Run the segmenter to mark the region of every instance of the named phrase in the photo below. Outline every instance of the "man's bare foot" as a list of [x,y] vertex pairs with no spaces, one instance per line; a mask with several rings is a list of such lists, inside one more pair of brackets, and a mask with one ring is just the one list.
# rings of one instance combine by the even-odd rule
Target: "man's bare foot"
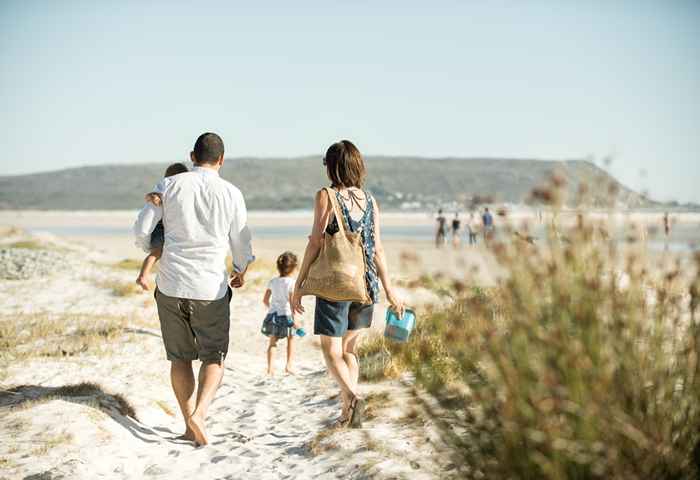
[[208,439],[207,439],[204,425],[204,421],[196,415],[192,415],[187,422],[188,426],[192,433],[194,438],[194,442],[199,446],[208,445]]
[[143,290],[147,291],[149,290],[149,286],[147,282],[145,277],[141,275],[140,274],[136,280],[136,282]]

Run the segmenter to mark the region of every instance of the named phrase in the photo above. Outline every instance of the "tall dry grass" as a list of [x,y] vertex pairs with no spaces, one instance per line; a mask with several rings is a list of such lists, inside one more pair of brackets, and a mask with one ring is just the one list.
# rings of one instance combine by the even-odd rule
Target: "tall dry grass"
[[[377,362],[384,374],[398,367],[413,370],[417,381],[446,407],[432,413],[455,450],[461,478],[584,479],[698,479],[700,460],[700,321],[697,311],[700,300],[700,254],[684,262],[678,260],[660,264],[637,245],[622,246],[608,234],[611,225],[591,221],[582,212],[573,226],[551,225],[547,238],[533,246],[524,230],[506,227],[506,240],[494,243],[492,252],[507,274],[497,287],[489,290],[454,285],[452,307],[425,314],[408,345],[389,344],[375,338],[364,347],[365,363]],[[542,199],[556,203],[558,186],[555,181],[547,195],[540,193]]]

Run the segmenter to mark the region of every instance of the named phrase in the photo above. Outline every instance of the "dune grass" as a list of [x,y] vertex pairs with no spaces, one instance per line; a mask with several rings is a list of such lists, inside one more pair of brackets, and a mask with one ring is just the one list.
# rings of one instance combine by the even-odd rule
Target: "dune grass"
[[126,417],[137,418],[135,409],[125,397],[118,393],[108,393],[99,383],[89,382],[76,383],[57,387],[45,387],[37,385],[19,385],[3,390],[3,396],[12,395],[10,404],[14,408],[28,408],[57,399],[64,399],[91,406],[110,415],[116,413]]
[[6,246],[12,248],[21,249],[40,250],[47,249],[47,246],[35,240],[24,240],[11,243]]
[[[72,357],[78,355],[105,355],[111,353],[119,341],[131,339],[132,334],[127,332],[128,318],[119,316],[101,316],[97,318],[86,315],[64,315],[36,314],[0,317],[0,365],[9,366],[10,362],[40,357]],[[0,366],[0,372],[4,369]]]
[[117,297],[124,297],[142,294],[144,290],[134,282],[111,279],[105,279],[94,283],[99,287],[110,290],[113,295]]
[[[605,221],[597,223],[580,214],[577,224],[569,229],[553,226],[544,244],[534,246],[515,235],[505,235],[506,241],[491,243],[492,252],[507,275],[495,289],[454,288],[450,295],[454,300],[449,307],[425,313],[408,344],[387,344],[370,338],[362,364],[385,349],[391,351],[391,363],[413,371],[418,384],[437,400],[441,410],[426,410],[453,447],[461,478],[573,479],[694,479],[700,474],[700,322],[700,253],[690,262],[669,261],[661,265],[643,254],[644,249],[632,244],[623,248],[603,233],[608,227]],[[543,198],[558,199],[556,191]]]
[[[137,272],[140,270],[143,260],[135,259],[124,259],[111,265],[114,269],[127,270]],[[158,267],[156,262],[156,266],[154,269]]]
[[57,447],[73,442],[73,434],[63,431],[58,433],[53,433],[44,438],[39,441],[39,445],[31,451],[31,455],[36,456],[44,456]]

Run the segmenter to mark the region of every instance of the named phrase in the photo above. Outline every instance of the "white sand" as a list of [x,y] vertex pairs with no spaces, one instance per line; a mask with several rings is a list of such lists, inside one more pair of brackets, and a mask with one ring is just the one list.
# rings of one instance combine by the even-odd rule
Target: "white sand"
[[[113,355],[36,358],[3,366],[2,389],[20,385],[30,385],[21,395],[0,393],[0,478],[24,478],[35,474],[47,478],[93,479],[98,478],[228,478],[232,479],[333,478],[440,478],[450,462],[438,449],[440,442],[434,427],[404,421],[403,416],[412,400],[409,387],[397,381],[363,386],[364,394],[385,390],[391,394],[378,418],[368,421],[363,429],[334,432],[318,444],[316,453],[310,452],[310,441],[340,413],[335,386],[326,373],[316,338],[310,335],[298,342],[298,376],[264,376],[266,339],[258,331],[265,310],[261,303],[263,283],[271,272],[252,270],[247,287],[236,292],[232,302],[231,344],[224,381],[211,408],[208,427],[211,445],[201,448],[175,438],[184,431],[168,376],[169,363],[165,360],[153,299],[148,293],[117,297],[103,282],[132,283],[136,272],[113,269],[112,264],[126,257],[141,258],[127,237],[100,238],[97,245],[47,236],[39,240],[57,250],[65,251],[73,268],[39,279],[0,282],[0,322],[13,322],[25,315],[49,312],[66,316],[87,314],[95,317],[119,315],[128,318],[129,329]],[[120,393],[134,406],[138,420],[98,406],[98,402],[110,404],[112,397],[56,398],[38,402],[23,402],[28,398],[46,397],[51,388],[83,382],[98,382],[107,393]],[[313,301],[307,298],[306,328],[312,329]],[[374,328],[383,329],[383,307],[378,307]],[[270,241],[263,251],[279,252],[283,245]],[[284,344],[277,356],[277,372],[283,371]],[[428,292],[417,293],[416,302],[435,300]],[[26,237],[14,235],[1,241],[4,245]],[[264,253],[261,264],[272,260]]]

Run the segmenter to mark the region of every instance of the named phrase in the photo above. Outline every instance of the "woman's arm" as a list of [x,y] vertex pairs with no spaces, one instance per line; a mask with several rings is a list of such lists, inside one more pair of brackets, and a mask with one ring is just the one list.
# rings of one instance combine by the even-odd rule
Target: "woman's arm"
[[381,234],[379,209],[376,200],[372,201],[374,211],[375,247],[375,253],[374,258],[377,269],[377,273],[385,291],[386,296],[391,308],[402,318],[404,311],[404,305],[400,298],[396,295],[391,282],[386,261],[385,253],[381,239]]
[[300,288],[305,280],[311,265],[318,255],[322,245],[324,236],[324,232],[327,226],[332,209],[328,195],[326,190],[320,190],[316,195],[314,205],[314,222],[309,240],[306,247],[304,257],[297,278],[292,299],[292,308],[295,313],[303,313],[304,309],[301,303],[301,299]]
[[268,308],[270,308],[270,305],[271,289],[268,288],[265,293],[264,296],[263,301],[264,305]]

